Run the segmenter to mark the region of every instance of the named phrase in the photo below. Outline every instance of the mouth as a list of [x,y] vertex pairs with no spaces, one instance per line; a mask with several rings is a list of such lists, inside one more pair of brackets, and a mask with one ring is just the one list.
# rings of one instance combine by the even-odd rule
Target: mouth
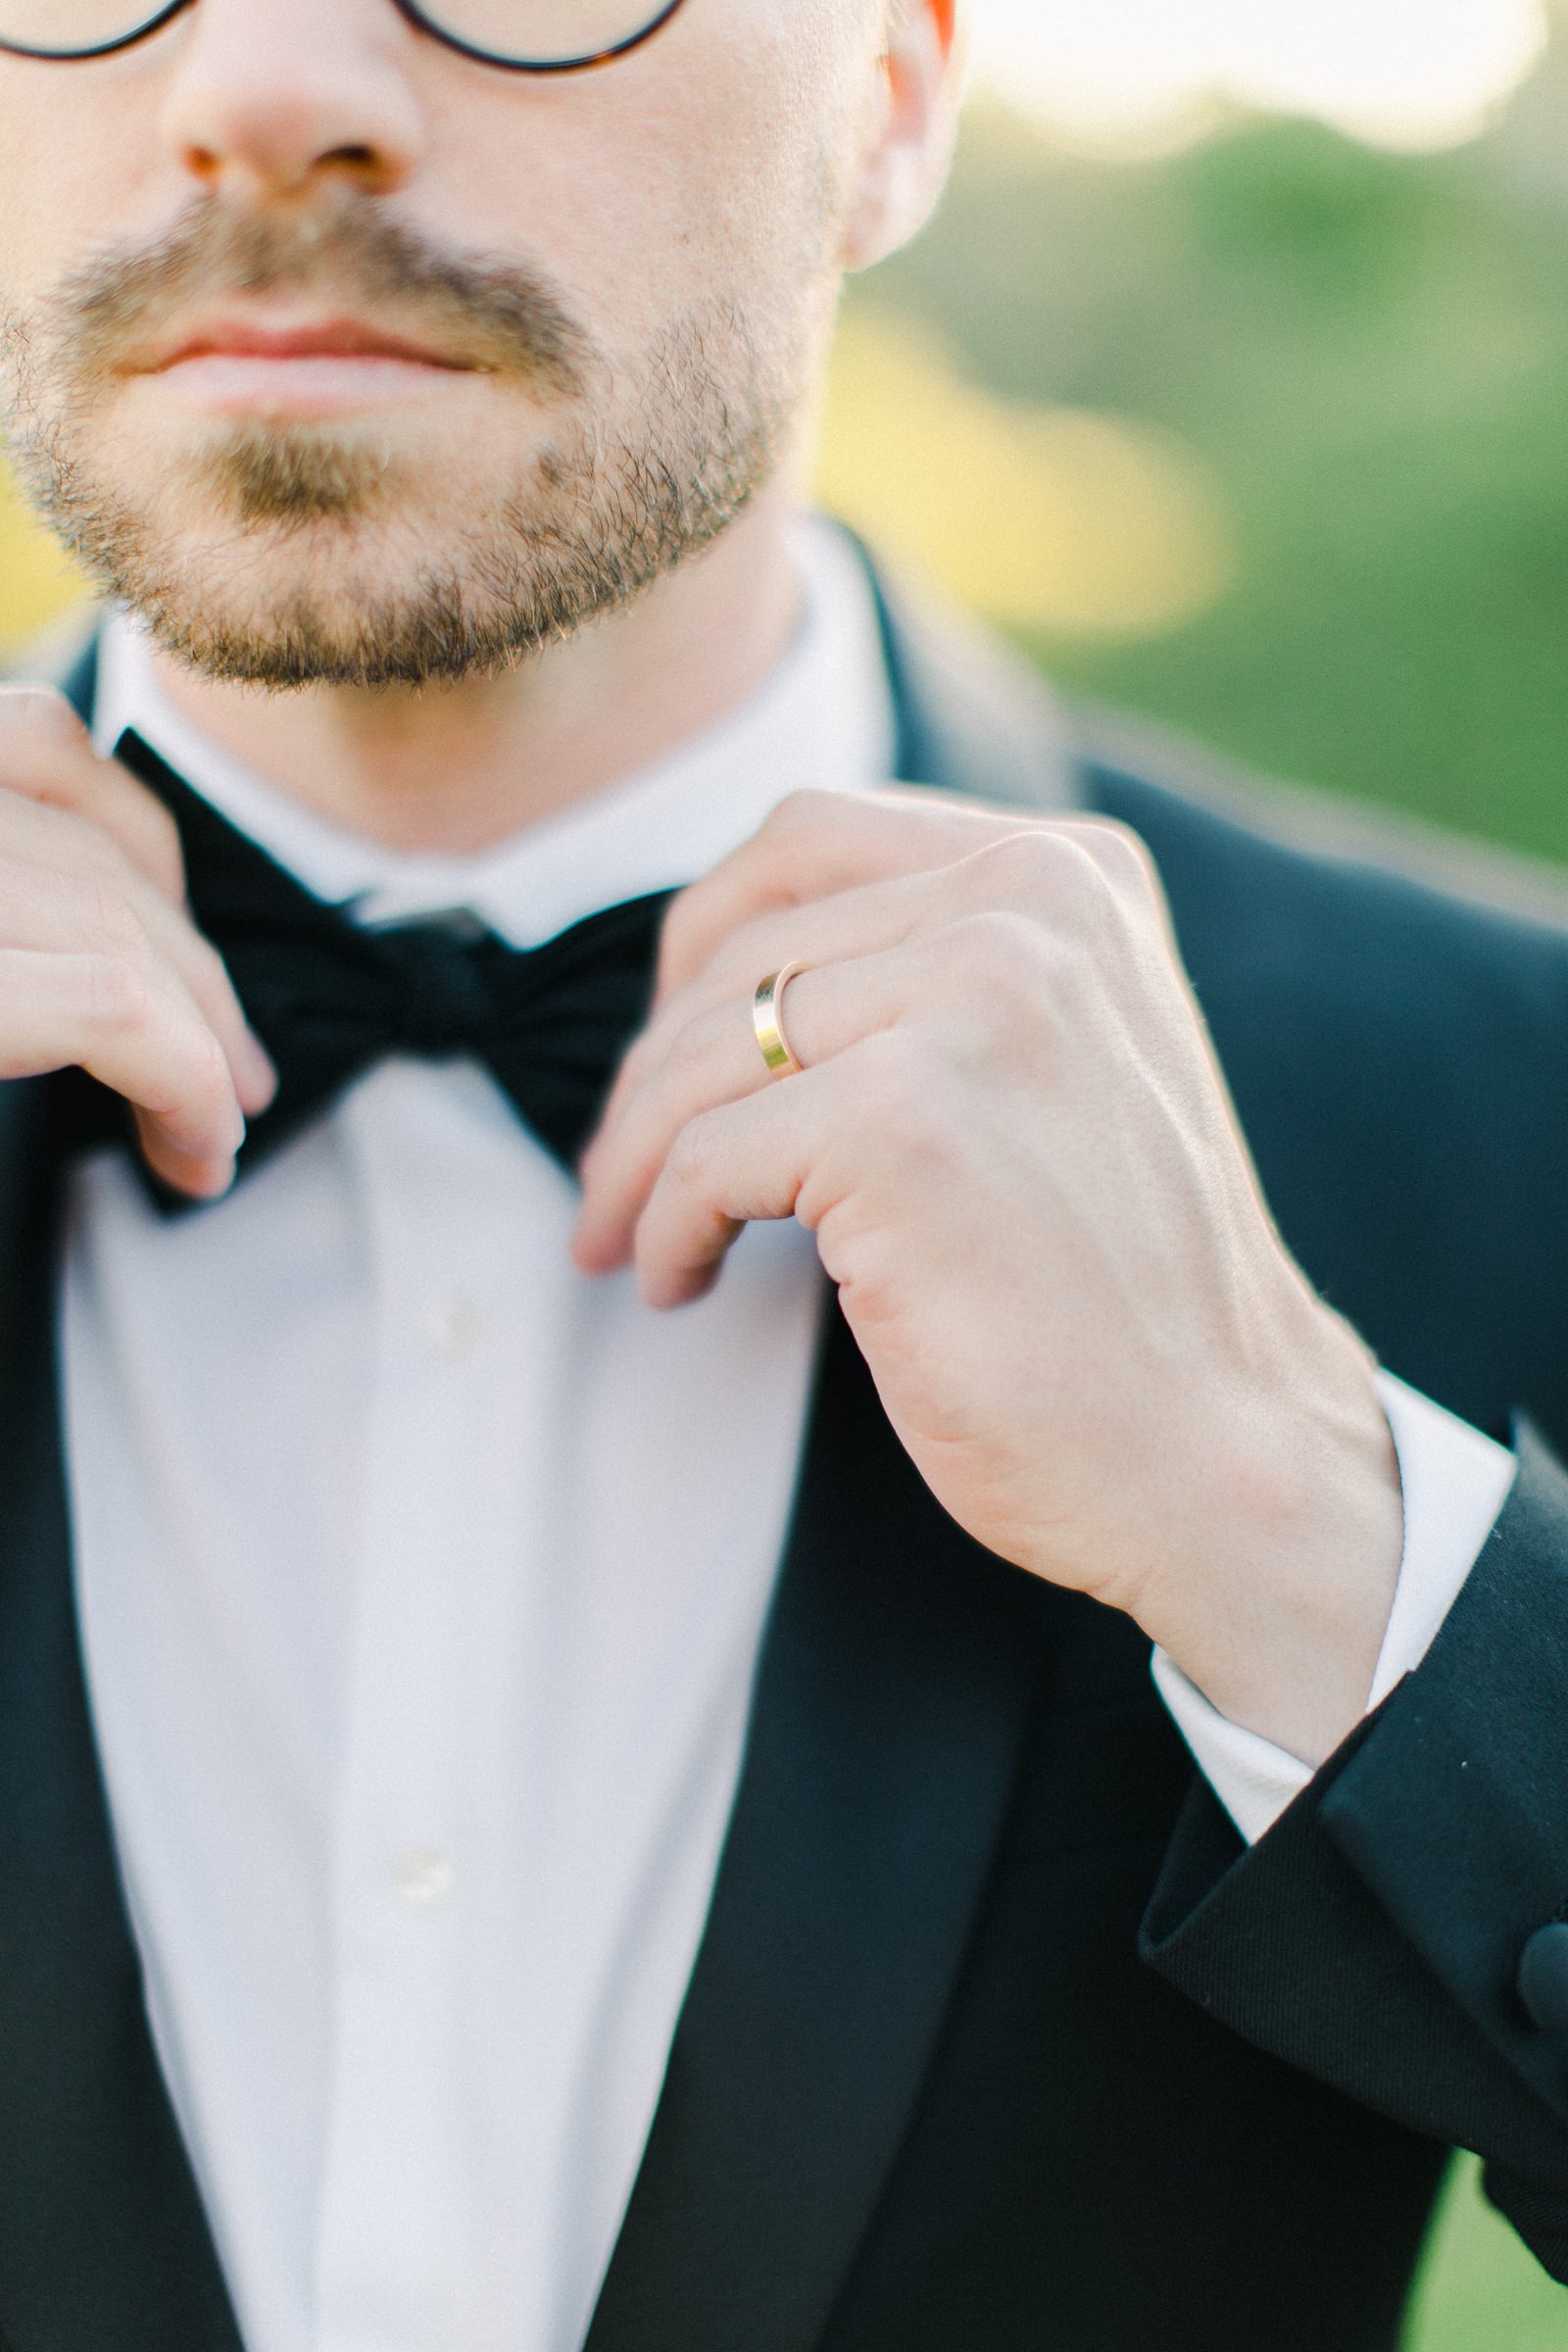
[[495,372],[482,364],[352,318],[265,318],[235,316],[203,322],[130,365],[125,371],[130,377],[153,381],[185,405],[212,415],[301,418],[331,416],[428,395],[456,378]]

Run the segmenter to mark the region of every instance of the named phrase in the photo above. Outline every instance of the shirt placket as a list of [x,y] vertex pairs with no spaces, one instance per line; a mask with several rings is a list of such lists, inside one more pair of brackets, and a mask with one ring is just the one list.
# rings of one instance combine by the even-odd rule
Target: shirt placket
[[334,1868],[332,2084],[315,2270],[319,2352],[383,2352],[386,2345],[442,2347],[462,2342],[463,2280],[471,2264],[459,2198],[465,2152],[455,2143],[453,2034],[460,2011],[466,1875],[476,1863],[464,1815],[465,1693],[476,1614],[467,1604],[476,1536],[465,1508],[484,1374],[485,1311],[473,1262],[477,1236],[462,1217],[433,1217],[421,1171],[368,1118],[357,1136],[374,1288],[374,1350]]

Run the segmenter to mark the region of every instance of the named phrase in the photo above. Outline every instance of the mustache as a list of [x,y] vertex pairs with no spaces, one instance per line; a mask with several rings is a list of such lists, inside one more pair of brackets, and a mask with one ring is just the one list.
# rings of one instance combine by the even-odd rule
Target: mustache
[[299,218],[264,217],[220,198],[199,198],[166,232],[140,244],[101,250],[62,280],[48,308],[53,338],[78,385],[113,378],[137,349],[153,346],[192,313],[235,296],[311,292],[329,296],[332,307],[375,314],[376,321],[461,355],[468,364],[519,376],[562,396],[580,393],[596,354],[556,282],[533,265],[490,253],[451,251],[380,208],[377,200],[350,194],[328,199]]

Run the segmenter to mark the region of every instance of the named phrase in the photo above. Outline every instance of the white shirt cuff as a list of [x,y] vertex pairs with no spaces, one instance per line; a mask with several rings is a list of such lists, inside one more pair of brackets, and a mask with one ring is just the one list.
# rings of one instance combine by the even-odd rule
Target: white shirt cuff
[[[1367,1702],[1370,1713],[1424,1657],[1497,1520],[1516,1474],[1515,1455],[1389,1374],[1378,1373],[1377,1385],[1396,1450],[1404,1504],[1403,1549],[1395,1597]],[[1313,1770],[1296,1757],[1223,1716],[1164,1652],[1156,1648],[1152,1665],[1155,1685],[1199,1765],[1247,1842],[1255,1842],[1309,1783]]]

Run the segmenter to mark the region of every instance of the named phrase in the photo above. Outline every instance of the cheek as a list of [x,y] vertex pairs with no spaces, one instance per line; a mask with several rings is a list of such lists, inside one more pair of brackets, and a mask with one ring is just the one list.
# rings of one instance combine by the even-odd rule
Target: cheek
[[454,89],[436,124],[418,209],[432,230],[467,244],[479,220],[500,247],[534,259],[557,274],[593,331],[610,348],[641,345],[658,326],[720,299],[752,306],[773,289],[783,292],[830,252],[825,202],[861,118],[874,56],[871,43],[846,40],[844,0],[688,0],[686,11],[642,54],[603,73],[554,83]]
[[35,65],[0,58],[0,289],[10,301],[23,301],[51,289],[84,255],[126,234],[156,172],[156,159],[140,109],[127,108],[118,75],[87,68]]
[[52,125],[39,72],[0,62],[0,284],[14,298],[35,280],[41,258],[59,243],[63,217],[81,209],[81,198],[72,205],[61,185],[58,153],[59,131]]

